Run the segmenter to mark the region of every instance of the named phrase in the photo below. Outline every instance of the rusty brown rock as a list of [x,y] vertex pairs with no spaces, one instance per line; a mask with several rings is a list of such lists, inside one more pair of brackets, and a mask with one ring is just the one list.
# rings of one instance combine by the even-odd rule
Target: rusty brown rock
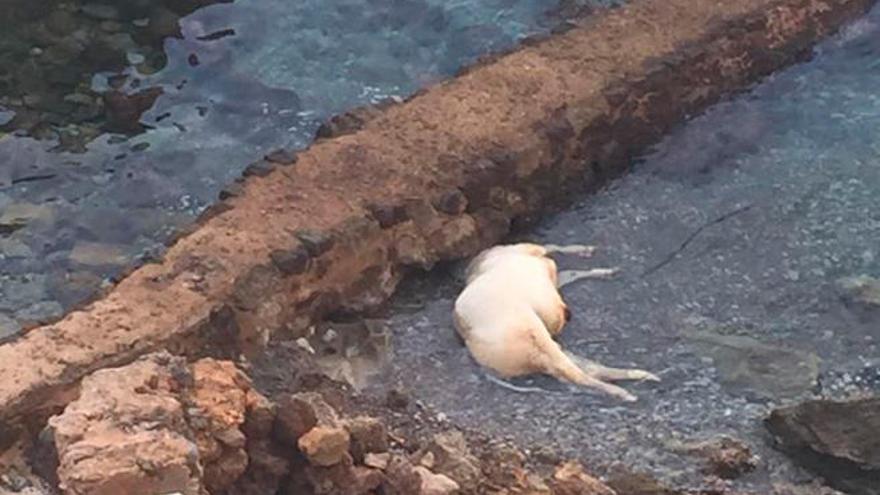
[[342,462],[348,454],[350,443],[350,435],[344,428],[329,426],[316,426],[299,438],[298,443],[299,448],[310,462],[317,466],[328,467]]
[[194,381],[192,391],[185,401],[189,404],[187,411],[188,421],[193,431],[199,451],[200,459],[204,472],[204,483],[210,493],[218,493],[230,486],[244,473],[248,465],[248,456],[245,449],[246,439],[241,429],[245,422],[249,403],[260,402],[247,377],[230,362],[207,358],[194,363],[191,368]]
[[63,413],[50,419],[49,423],[60,460],[58,474],[62,491],[71,495],[116,495],[122,493],[167,493],[178,492],[188,495],[199,495],[202,491],[198,449],[191,436],[183,407],[178,399],[178,393],[190,376],[183,360],[161,354],[148,356],[124,368],[99,371],[83,380],[79,398],[68,406]]
[[[589,186],[622,171],[631,158],[689,115],[695,115],[728,93],[748,87],[760,78],[809,54],[811,43],[864,12],[874,0],[642,0],[597,16],[589,22],[476,67],[405,102],[356,123],[357,132],[318,142],[298,155],[297,165],[247,178],[240,194],[226,199],[232,208],[213,216],[170,248],[161,263],[144,265],[122,281],[106,296],[53,324],[34,329],[0,349],[0,420],[6,429],[21,426],[24,418],[47,417],[53,407],[66,403],[81,378],[97,369],[129,363],[141,355],[169,346],[185,353],[214,343],[217,321],[210,317],[225,307],[235,308],[228,326],[241,332],[240,345],[263,345],[278,329],[294,333],[346,301],[299,306],[319,294],[347,294],[368,269],[389,275],[386,286],[366,300],[372,303],[389,294],[405,264],[430,266],[445,257],[466,255],[503,236],[512,219],[526,215],[579,184]],[[270,260],[270,253],[292,249],[297,231],[332,232],[350,220],[368,214],[365,204],[402,205],[408,198],[436,198],[457,187],[469,201],[463,215],[442,214],[424,230],[409,220],[366,232],[356,242],[336,243],[320,256],[323,262],[298,274],[285,274]],[[260,266],[274,268],[268,284],[258,285],[242,307],[235,304],[236,285]],[[131,122],[141,104],[112,94],[120,128]],[[477,187],[468,178],[478,175],[478,164],[486,165],[488,190]],[[458,222],[449,241],[444,240],[446,222]]]

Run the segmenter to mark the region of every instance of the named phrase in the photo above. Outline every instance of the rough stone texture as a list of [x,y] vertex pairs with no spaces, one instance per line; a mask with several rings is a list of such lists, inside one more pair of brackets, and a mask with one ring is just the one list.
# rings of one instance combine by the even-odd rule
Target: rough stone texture
[[61,415],[51,418],[49,423],[60,460],[58,474],[64,494],[113,495],[121,493],[165,493],[178,492],[188,495],[199,495],[202,489],[198,450],[186,421],[185,409],[178,399],[178,394],[188,384],[179,382],[179,377],[190,378],[183,359],[161,356],[150,356],[124,368],[99,371],[83,380],[80,397],[69,405]]
[[[334,309],[357,310],[381,303],[393,290],[406,265],[429,266],[438,261],[468,255],[504,235],[512,219],[526,215],[578,184],[593,185],[622,170],[633,156],[682,119],[804,55],[813,41],[865,11],[873,0],[645,0],[591,19],[587,24],[484,64],[355,126],[359,131],[319,142],[298,156],[297,164],[248,178],[240,195],[227,199],[232,208],[205,219],[197,230],[178,240],[161,263],[143,266],[119,283],[107,296],[49,326],[37,328],[0,348],[0,418],[7,428],[21,425],[23,417],[45,416],[83,376],[102,367],[122,365],[165,345],[180,353],[200,350],[208,343],[236,341],[239,349],[263,346],[274,332],[298,333],[314,319]],[[297,233],[305,231],[332,236],[335,241],[300,274],[286,274],[274,265],[269,254],[298,248]],[[441,199],[458,187],[468,201],[463,215],[449,215],[461,207]],[[371,211],[403,212],[399,224],[373,217]]]
[[415,468],[421,480],[420,495],[454,495],[459,493],[460,489],[460,485],[450,478],[444,475],[434,473],[421,465]]
[[551,482],[551,486],[554,494],[559,495],[615,495],[615,492],[598,480],[589,475],[584,472],[583,466],[576,462],[567,462],[559,467],[555,472]]
[[316,426],[301,437],[298,442],[300,449],[306,456],[311,463],[318,466],[327,467],[335,465],[343,461],[348,454],[350,443],[350,435],[344,428],[338,427]]
[[[149,355],[125,367],[98,371],[83,380],[80,396],[67,407],[63,413],[50,419],[49,426],[59,458],[58,475],[63,492],[73,494],[167,493],[176,491],[185,494],[201,495],[205,489],[212,493],[223,493],[245,474],[249,466],[249,453],[255,453],[251,478],[261,475],[254,470],[275,471],[278,479],[286,472],[286,461],[273,457],[268,448],[260,449],[260,443],[270,431],[273,419],[271,406],[266,399],[253,390],[247,377],[230,362],[205,359],[188,366],[183,358],[160,353]],[[248,443],[243,428],[252,434],[253,441]]]
[[479,483],[481,476],[479,462],[471,453],[464,435],[458,431],[450,431],[436,435],[431,443],[427,448],[427,453],[432,459],[429,466],[435,472],[449,476],[459,484],[463,490],[468,491],[475,490]]
[[820,474],[833,486],[845,492],[860,495],[880,495],[880,403],[880,396],[846,401],[814,400],[774,410],[765,423],[783,450],[787,452],[797,461]]

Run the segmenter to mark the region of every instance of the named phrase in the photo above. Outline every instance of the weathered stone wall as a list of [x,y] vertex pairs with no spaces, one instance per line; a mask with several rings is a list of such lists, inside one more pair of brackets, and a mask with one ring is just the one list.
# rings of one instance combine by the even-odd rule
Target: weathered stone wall
[[9,432],[29,421],[40,422],[74,397],[79,379],[96,369],[120,365],[158,348],[193,354],[258,349],[274,336],[292,336],[328,311],[355,311],[381,303],[391,294],[407,266],[426,267],[442,260],[466,256],[502,238],[513,219],[532,214],[570,191],[591,187],[626,169],[631,158],[677,123],[777,69],[807,56],[813,42],[866,11],[874,0],[644,0],[588,20],[574,28],[478,66],[399,105],[338,120],[321,131],[323,137],[295,160],[279,153],[248,169],[246,180],[229,188],[199,226],[172,246],[162,261],[138,268],[101,299],[53,324],[35,329],[0,348],[0,419]]

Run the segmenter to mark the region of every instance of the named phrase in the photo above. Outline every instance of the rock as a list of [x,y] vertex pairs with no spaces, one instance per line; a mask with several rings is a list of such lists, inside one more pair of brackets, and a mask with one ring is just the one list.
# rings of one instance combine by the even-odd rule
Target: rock
[[876,278],[864,275],[841,278],[837,283],[842,290],[845,301],[865,306],[869,308],[880,308],[880,281]]
[[346,453],[344,461],[329,467],[309,466],[306,470],[306,474],[311,484],[312,492],[318,495],[365,495],[372,492],[382,484],[383,477],[380,471],[360,466],[353,465],[351,458]]
[[387,468],[391,458],[391,454],[386,452],[384,453],[367,453],[364,457],[364,464],[365,466],[381,470],[385,470]]
[[305,392],[282,397],[279,401],[274,429],[279,440],[293,447],[297,447],[300,437],[317,425],[332,426],[338,423],[339,419],[334,409],[326,403],[321,395],[313,392]]
[[558,495],[615,495],[615,491],[610,488],[595,478],[585,473],[584,469],[580,463],[574,461],[570,461],[557,468],[551,481],[551,486],[553,494]]
[[176,491],[185,494],[224,493],[234,486],[239,494],[253,487],[245,481],[261,482],[268,479],[264,486],[276,486],[287,470],[287,462],[277,457],[256,437],[249,441],[241,430],[247,422],[254,432],[270,432],[272,421],[270,403],[253,389],[247,377],[231,362],[205,358],[188,367],[184,359],[163,352],[145,356],[129,366],[98,371],[83,380],[81,396],[69,405],[61,415],[51,418],[49,424],[53,442],[59,458],[58,475],[63,491],[70,494],[167,493]]
[[432,473],[430,470],[422,466],[417,466],[415,469],[420,478],[420,495],[451,495],[459,493],[460,487],[455,481],[444,475]]
[[51,208],[47,206],[28,203],[12,203],[3,207],[2,213],[0,213],[0,234],[10,233],[31,223],[39,223],[48,225],[52,223],[54,219],[54,214]]
[[199,495],[201,491],[199,453],[195,442],[189,438],[185,415],[176,393],[185,385],[178,379],[190,377],[183,360],[163,353],[145,357],[123,368],[101,370],[83,379],[79,398],[68,405],[64,412],[48,420],[60,461],[58,471],[61,490],[67,494],[114,495],[122,493],[166,493],[179,492],[186,495]]
[[366,454],[386,452],[389,447],[386,428],[381,421],[375,418],[367,417],[358,417],[345,421],[344,425],[351,437],[351,453],[356,462],[362,462]]
[[724,436],[713,439],[674,446],[673,450],[699,455],[705,459],[706,463],[705,472],[724,479],[733,479],[753,470],[757,467],[758,458],[752,454],[750,448],[741,441]]
[[350,435],[344,428],[328,426],[316,426],[299,438],[298,444],[300,449],[312,464],[324,467],[332,466],[341,462],[347,456],[350,444]]
[[187,409],[188,420],[193,429],[204,472],[205,487],[212,493],[218,493],[228,487],[244,473],[248,464],[248,457],[245,450],[246,438],[240,429],[245,421],[249,394],[255,394],[248,379],[230,362],[205,358],[193,364],[192,373],[194,383],[192,392],[187,402],[192,405]]
[[773,410],[765,423],[767,427],[774,436],[778,446],[801,464],[823,476],[830,485],[844,492],[859,495],[880,495],[880,403],[880,396],[845,401],[815,400]]
[[479,462],[469,451],[466,440],[461,432],[452,430],[435,435],[432,442],[427,448],[427,452],[434,456],[434,471],[445,475],[456,481],[466,493],[477,489],[481,475],[479,467]]
[[127,264],[130,260],[122,246],[100,243],[84,241],[80,241],[75,244],[69,256],[70,261],[79,266],[97,267],[102,266],[121,266]]
[[422,481],[420,476],[413,465],[405,457],[398,455],[392,455],[385,470],[385,479],[382,485],[382,492],[387,495],[407,495],[419,493]]
[[752,393],[765,398],[774,399],[790,398],[800,396],[817,384],[820,360],[816,354],[766,344],[752,338],[743,336],[723,335],[712,332],[693,332],[688,335],[698,353],[713,359],[723,384]]
[[28,245],[22,242],[11,239],[0,239],[0,259],[7,258],[28,258],[33,256],[33,252]]

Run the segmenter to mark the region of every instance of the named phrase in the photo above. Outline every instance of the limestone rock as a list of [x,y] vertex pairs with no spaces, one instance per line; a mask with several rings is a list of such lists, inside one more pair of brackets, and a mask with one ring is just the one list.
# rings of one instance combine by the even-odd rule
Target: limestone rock
[[351,437],[351,453],[356,462],[363,462],[364,456],[369,453],[377,453],[386,452],[389,448],[387,432],[383,423],[378,419],[369,417],[361,416],[346,421],[344,425]]
[[58,474],[62,491],[69,495],[114,495],[122,493],[164,493],[179,492],[186,495],[200,495],[202,488],[200,480],[199,452],[189,433],[184,411],[176,394],[186,385],[179,380],[190,376],[183,360],[164,354],[146,356],[127,367],[98,371],[82,381],[80,397],[69,405],[63,413],[50,419],[49,424],[52,431],[59,458]]

